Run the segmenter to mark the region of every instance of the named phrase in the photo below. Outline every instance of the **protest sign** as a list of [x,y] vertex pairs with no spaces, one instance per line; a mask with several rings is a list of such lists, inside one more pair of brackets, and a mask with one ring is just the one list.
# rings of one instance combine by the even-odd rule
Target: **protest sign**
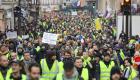
[[28,39],[29,37],[29,35],[22,35],[22,39]]
[[49,33],[44,32],[42,40],[43,43],[47,43],[52,45],[56,45],[58,36],[57,34]]
[[6,33],[7,39],[12,39],[17,38],[17,32],[15,31],[11,31],[13,32],[9,31]]
[[76,16],[77,14],[77,12],[75,11],[71,13],[73,14],[71,15]]

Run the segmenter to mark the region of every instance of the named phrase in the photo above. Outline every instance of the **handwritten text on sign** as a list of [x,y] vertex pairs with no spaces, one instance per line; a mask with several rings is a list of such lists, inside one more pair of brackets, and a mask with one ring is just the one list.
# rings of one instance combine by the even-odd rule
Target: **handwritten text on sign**
[[49,33],[44,32],[42,40],[43,43],[48,43],[49,44],[56,45],[58,36],[57,34]]

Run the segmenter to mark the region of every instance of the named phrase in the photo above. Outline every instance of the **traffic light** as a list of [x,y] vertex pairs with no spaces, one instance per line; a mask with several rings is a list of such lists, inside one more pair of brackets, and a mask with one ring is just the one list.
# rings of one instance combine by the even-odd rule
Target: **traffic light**
[[97,3],[93,3],[93,8],[95,8],[96,4]]

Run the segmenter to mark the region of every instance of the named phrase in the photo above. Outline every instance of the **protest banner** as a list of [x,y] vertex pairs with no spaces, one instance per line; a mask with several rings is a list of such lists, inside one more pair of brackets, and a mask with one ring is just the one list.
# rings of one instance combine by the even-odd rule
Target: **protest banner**
[[52,45],[56,45],[58,36],[57,34],[49,33],[44,32],[43,35],[42,41],[43,43],[47,43]]
[[17,32],[15,31],[11,31],[13,32],[9,31],[6,33],[7,39],[13,39],[17,38]]

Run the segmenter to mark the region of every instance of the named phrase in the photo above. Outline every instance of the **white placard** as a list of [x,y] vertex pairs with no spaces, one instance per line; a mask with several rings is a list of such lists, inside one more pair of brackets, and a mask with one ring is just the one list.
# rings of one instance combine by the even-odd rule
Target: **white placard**
[[22,39],[28,39],[29,37],[29,35],[22,35]]
[[15,31],[12,32],[10,31],[6,33],[7,39],[12,39],[17,38],[17,32]]
[[49,33],[44,32],[43,35],[42,41],[43,43],[47,43],[52,45],[56,45],[58,36],[57,34]]
[[77,15],[77,12],[75,11],[73,12],[72,13],[73,16]]

